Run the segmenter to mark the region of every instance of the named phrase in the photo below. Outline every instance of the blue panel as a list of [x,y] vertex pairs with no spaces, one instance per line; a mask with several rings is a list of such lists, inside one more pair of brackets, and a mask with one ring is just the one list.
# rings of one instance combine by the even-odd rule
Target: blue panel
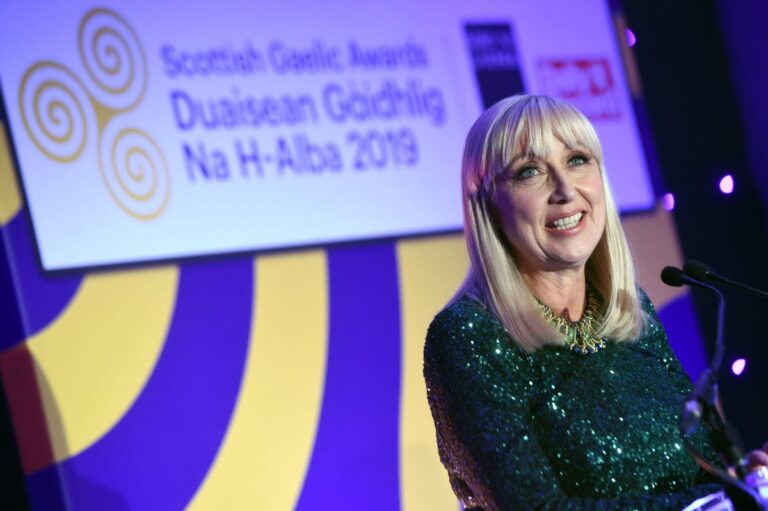
[[399,507],[399,402],[401,361],[398,281],[394,243],[384,243],[329,249],[328,254],[330,289],[330,329],[324,399],[313,455],[296,510],[357,509],[371,511],[396,511]]
[[702,336],[701,336],[693,302],[689,293],[685,293],[676,299],[670,302],[662,309],[658,311],[660,317],[667,331],[671,345],[681,362],[684,369],[692,379],[696,379],[708,366],[707,357]]

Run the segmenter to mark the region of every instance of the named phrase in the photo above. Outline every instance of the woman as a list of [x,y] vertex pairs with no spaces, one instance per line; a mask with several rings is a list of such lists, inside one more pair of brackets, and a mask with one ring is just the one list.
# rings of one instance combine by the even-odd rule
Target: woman
[[[448,471],[452,487],[467,509],[501,510],[518,509],[681,509],[697,498],[721,489],[689,459],[678,432],[677,419],[691,385],[667,342],[666,335],[647,296],[636,286],[631,256],[603,168],[601,146],[591,123],[573,107],[548,97],[519,95],[502,100],[480,116],[468,134],[463,163],[465,231],[471,263],[468,276],[453,301],[432,321],[425,346],[425,375],[441,458]],[[700,451],[712,455],[707,438],[699,434],[692,439]]]

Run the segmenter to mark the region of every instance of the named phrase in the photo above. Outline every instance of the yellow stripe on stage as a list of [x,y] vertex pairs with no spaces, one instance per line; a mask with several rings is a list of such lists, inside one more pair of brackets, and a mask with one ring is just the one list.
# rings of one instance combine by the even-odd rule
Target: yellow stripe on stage
[[173,313],[178,281],[178,269],[174,266],[93,274],[85,277],[76,295],[59,317],[42,331],[26,341],[35,362],[36,376],[56,462],[64,460],[82,451],[100,438],[116,424],[137,398],[150,375],[164,344]]
[[327,354],[328,300],[326,261],[324,251],[312,251],[292,254],[261,256],[256,259],[256,295],[252,320],[250,348],[238,402],[224,442],[208,475],[188,508],[192,510],[224,509],[233,511],[258,509],[285,510],[294,509],[311,456],[321,407]]
[[17,214],[21,206],[22,201],[16,178],[14,166],[11,159],[7,136],[4,125],[0,122],[0,227],[4,226],[7,222]]
[[449,485],[447,473],[439,461],[436,445],[434,427],[427,402],[426,389],[422,374],[424,338],[429,324],[434,316],[454,293],[462,280],[469,264],[463,237],[457,235],[400,241],[397,246],[403,343],[403,378],[400,421],[401,507],[403,511],[431,511],[457,509],[457,503]]

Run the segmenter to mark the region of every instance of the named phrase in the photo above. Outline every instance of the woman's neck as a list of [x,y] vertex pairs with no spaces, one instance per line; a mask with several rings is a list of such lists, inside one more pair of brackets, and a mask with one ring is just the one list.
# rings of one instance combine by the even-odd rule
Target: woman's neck
[[556,314],[572,321],[580,320],[584,312],[586,289],[585,269],[583,268],[546,272],[539,271],[531,272],[522,272],[524,278],[534,295]]

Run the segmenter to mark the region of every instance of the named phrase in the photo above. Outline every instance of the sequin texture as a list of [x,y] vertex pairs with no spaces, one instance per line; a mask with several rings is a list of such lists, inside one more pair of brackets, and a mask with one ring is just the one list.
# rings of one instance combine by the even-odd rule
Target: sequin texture
[[[586,357],[558,347],[546,347],[528,355],[517,348],[497,319],[481,305],[468,298],[457,301],[437,315],[430,326],[425,347],[424,369],[429,401],[436,427],[439,452],[454,491],[467,509],[499,510],[526,509],[609,510],[679,510],[700,496],[722,489],[689,458],[677,429],[678,416],[691,384],[668,344],[665,333],[648,298],[642,293],[643,307],[651,319],[641,338],[633,342],[610,343],[603,349]],[[699,450],[714,460],[707,436],[697,433],[692,440]]]

